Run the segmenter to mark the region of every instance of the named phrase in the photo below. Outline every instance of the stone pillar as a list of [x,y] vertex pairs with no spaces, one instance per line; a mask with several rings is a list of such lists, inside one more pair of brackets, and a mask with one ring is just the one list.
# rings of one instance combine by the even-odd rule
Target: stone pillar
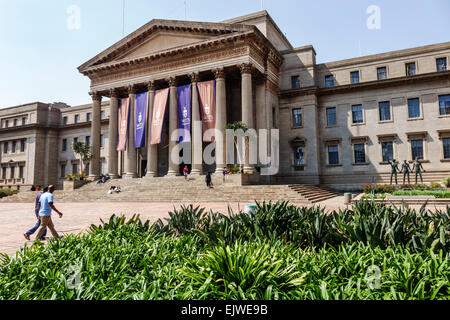
[[98,92],[94,92],[89,94],[91,94],[93,102],[92,114],[91,131],[91,151],[93,156],[90,162],[90,171],[89,178],[93,180],[98,179],[100,175],[100,146],[101,124],[101,104],[102,96]]
[[179,165],[172,161],[172,154],[176,153],[178,149],[178,145],[177,141],[172,141],[172,134],[178,127],[178,112],[177,93],[176,80],[173,76],[168,80],[169,82],[170,91],[169,118],[169,165],[168,176],[171,177],[179,175]]
[[158,145],[151,145],[151,127],[153,112],[153,106],[154,102],[155,92],[154,82],[148,82],[148,97],[149,101],[148,122],[148,132],[147,137],[148,135],[147,148],[147,169],[146,178],[152,178],[158,176]]
[[[252,76],[252,72],[253,68],[251,64],[241,64],[240,67],[242,78],[242,122],[247,125],[249,129],[254,129],[253,116],[253,95]],[[246,138],[245,147],[244,169],[244,173],[253,174],[254,172],[254,166],[249,164],[249,147],[248,138]]]
[[222,174],[222,170],[226,165],[226,127],[227,123],[226,88],[226,77],[224,69],[221,68],[213,70],[216,80],[216,130],[222,133],[222,136],[217,136],[216,139],[216,174]]
[[109,138],[108,161],[108,173],[112,179],[116,179],[119,177],[118,170],[118,153],[117,149],[118,133],[118,118],[119,100],[117,90],[113,89],[110,92],[110,107],[109,130]]
[[[191,81],[192,103],[192,134],[191,139],[192,147],[192,166],[191,175],[201,175],[203,172],[203,137],[200,114],[197,84],[199,80],[199,73],[193,73],[190,75]],[[201,124],[196,126],[196,123]]]
[[130,86],[128,89],[129,97],[129,102],[130,106],[129,111],[129,123],[128,132],[127,147],[125,153],[125,163],[124,165],[125,169],[124,178],[137,178],[137,151],[135,147],[135,133],[134,129],[135,123],[135,98],[136,90],[134,86]]

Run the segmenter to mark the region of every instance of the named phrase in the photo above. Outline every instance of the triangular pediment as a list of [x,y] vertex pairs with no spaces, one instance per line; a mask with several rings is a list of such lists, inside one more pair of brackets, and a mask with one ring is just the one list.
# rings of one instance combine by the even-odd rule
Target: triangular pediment
[[149,55],[150,54],[187,45],[206,40],[211,39],[211,37],[205,36],[186,33],[170,33],[162,31],[156,33],[144,40],[140,44],[116,58],[118,60],[122,59],[135,58]]
[[216,23],[164,20],[153,20],[102,52],[85,63],[78,68],[81,73],[88,69],[88,68],[116,61],[141,57],[172,49],[179,48],[206,41],[216,38],[254,30],[254,27],[240,24]]

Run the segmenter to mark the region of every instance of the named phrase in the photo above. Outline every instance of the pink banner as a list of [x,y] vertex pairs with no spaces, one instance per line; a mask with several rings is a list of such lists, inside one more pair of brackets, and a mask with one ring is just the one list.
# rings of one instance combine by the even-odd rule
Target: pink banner
[[[200,106],[202,118],[203,133],[210,129],[215,129],[216,106],[215,99],[215,80],[200,82],[197,85],[198,89]],[[204,139],[205,142],[212,142],[216,139],[214,135],[210,135],[207,139]]]
[[117,151],[125,151],[126,149],[127,140],[128,136],[129,114],[129,98],[123,98],[125,99],[121,99],[121,103],[119,119],[119,139],[117,149]]
[[155,96],[154,100],[152,120],[151,127],[151,144],[153,145],[161,143],[161,135],[167,101],[169,92],[169,88],[164,89],[155,91]]

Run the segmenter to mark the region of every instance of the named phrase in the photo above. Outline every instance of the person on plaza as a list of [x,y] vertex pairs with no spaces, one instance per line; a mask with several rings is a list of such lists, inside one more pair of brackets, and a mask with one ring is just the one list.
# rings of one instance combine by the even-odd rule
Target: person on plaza
[[413,170],[411,170],[415,172],[415,183],[417,186],[418,182],[418,176],[420,176],[421,184],[423,184],[423,181],[422,172],[424,173],[426,172],[423,167],[422,164],[417,157],[416,158],[413,165]]
[[[48,191],[48,189],[46,186],[43,191],[37,194],[35,202],[35,213],[37,220],[37,221],[34,226],[25,233],[24,236],[26,240],[30,240],[30,236],[34,234],[40,226],[41,225],[41,221],[39,217],[39,213],[38,208],[39,201],[42,194]],[[45,231],[40,240],[44,240],[47,232]]]
[[209,171],[206,175],[205,179],[207,187],[212,188],[212,179],[211,174]]
[[394,159],[393,160],[389,162],[391,166],[391,173],[390,180],[390,184],[391,186],[393,182],[393,178],[395,175],[395,184],[398,185],[397,173],[401,173],[400,172],[398,168],[399,163]]
[[32,192],[36,191],[36,187],[33,185],[32,185],[29,191],[33,191]]
[[229,173],[229,172],[226,167],[224,167],[222,172],[223,174],[223,183],[225,183],[226,179],[226,175],[230,174]]
[[114,192],[116,193],[120,193],[121,191],[121,190],[120,186],[118,186],[114,188]]
[[404,163],[403,163],[401,172],[403,172],[403,185],[405,185],[406,181],[406,176],[408,179],[408,184],[410,184],[410,175],[411,169],[409,164],[406,159],[405,161],[404,159]]
[[53,209],[58,214],[61,219],[64,214],[58,210],[54,205],[54,198],[53,194],[56,188],[52,185],[48,187],[48,192],[42,194],[39,200],[38,206],[38,210],[41,221],[41,226],[35,240],[39,241],[46,230],[49,228],[54,238],[60,238],[54,226],[51,215]]
[[189,171],[187,166],[185,166],[183,170],[183,174],[185,178],[185,180],[188,180]]
[[112,185],[108,191],[108,195],[114,194],[113,193],[115,189],[114,185],[113,187]]

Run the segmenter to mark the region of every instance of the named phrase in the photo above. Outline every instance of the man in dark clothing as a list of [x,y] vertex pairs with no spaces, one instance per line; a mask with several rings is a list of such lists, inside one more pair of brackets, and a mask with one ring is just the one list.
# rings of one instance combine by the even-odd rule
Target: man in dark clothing
[[212,188],[212,184],[211,180],[212,182],[211,174],[212,173],[208,172],[205,179],[207,186],[207,187]]
[[[41,221],[39,217],[38,206],[40,198],[43,193],[48,192],[48,188],[46,186],[43,191],[43,192],[38,193],[37,197],[36,195],[35,208],[35,213],[37,220],[36,224],[29,230],[24,234],[24,236],[26,240],[30,240],[30,235],[33,235],[41,225]],[[41,240],[44,240],[46,235],[46,230],[41,238]]]

